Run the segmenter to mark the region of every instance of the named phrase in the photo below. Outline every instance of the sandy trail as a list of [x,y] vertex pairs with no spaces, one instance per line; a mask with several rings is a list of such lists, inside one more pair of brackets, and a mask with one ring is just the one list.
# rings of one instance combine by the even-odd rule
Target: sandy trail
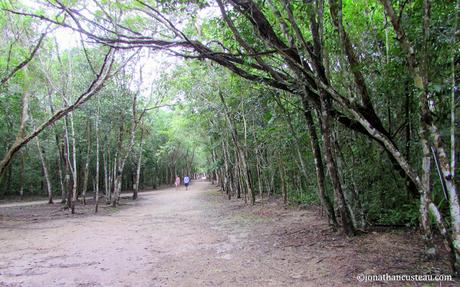
[[[218,212],[219,205],[214,202],[207,200],[206,193],[211,187],[209,183],[197,182],[191,186],[189,191],[169,189],[142,195],[142,199],[133,206],[109,216],[96,216],[81,218],[60,219],[15,227],[8,226],[0,229],[0,285],[5,286],[214,286],[246,285],[277,286],[284,282],[283,278],[274,278],[283,274],[264,267],[264,258],[255,258],[245,255],[243,248],[247,243],[247,232],[244,227],[222,222]],[[260,265],[256,269],[265,271],[254,275],[254,264]]]
[[[5,202],[0,202],[0,208],[15,207],[19,207],[30,206],[48,204],[48,200],[33,200],[31,201],[16,201],[4,203]],[[121,193],[120,197],[123,198],[128,198],[132,197],[132,192],[123,192],[125,193]],[[86,196],[85,198],[87,201],[93,199],[93,196]],[[54,198],[54,203],[60,202],[60,198]],[[148,191],[146,192],[141,192],[144,194],[149,194],[155,191]],[[104,197],[100,196],[100,202],[104,201]],[[82,200],[81,196],[78,200]]]
[[[187,192],[183,189],[166,189],[141,194],[139,200],[120,210],[107,215],[81,216],[30,223],[15,222],[0,216],[0,286],[357,286],[356,275],[362,272],[405,272],[422,261],[414,255],[414,242],[404,234],[385,233],[347,239],[330,233],[324,220],[319,218],[316,211],[287,210],[268,203],[251,208],[245,207],[241,200],[229,202],[208,183],[196,181]],[[427,272],[423,269],[409,271],[417,273]]]

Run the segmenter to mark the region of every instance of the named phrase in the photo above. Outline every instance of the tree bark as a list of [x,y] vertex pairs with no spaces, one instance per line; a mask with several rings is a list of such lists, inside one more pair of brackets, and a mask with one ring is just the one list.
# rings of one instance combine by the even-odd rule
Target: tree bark
[[97,99],[97,107],[95,125],[96,146],[96,161],[95,188],[95,213],[99,212],[98,211],[99,201],[99,187],[100,171],[99,173],[100,165],[100,156],[99,135],[99,109],[100,105],[99,100],[99,96]]
[[283,159],[282,159],[280,154],[278,152],[277,158],[278,156],[278,166],[280,181],[281,193],[283,197],[283,202],[286,207],[288,203],[288,191],[286,187],[286,182],[285,177],[286,177],[284,168]]
[[334,191],[337,208],[340,214],[341,223],[341,227],[346,235],[350,236],[354,235],[355,231],[345,199],[340,181],[338,174],[336,163],[333,156],[332,149],[331,137],[330,124],[330,111],[329,106],[330,104],[327,99],[323,98],[321,100],[321,109],[320,113],[321,123],[321,132],[323,141],[324,149],[324,155],[326,162],[326,164],[329,174]]
[[24,151],[21,152],[20,167],[20,173],[19,178],[20,184],[19,193],[21,201],[23,199],[24,191],[24,157]]
[[318,194],[321,202],[321,205],[325,207],[327,213],[329,224],[333,229],[337,229],[338,225],[332,201],[330,199],[326,194],[325,181],[325,177],[323,163],[319,141],[316,130],[314,124],[312,114],[310,108],[306,104],[304,101],[304,114],[309,135],[311,148],[313,154],[317,181]]
[[45,153],[41,146],[40,142],[39,137],[36,137],[36,143],[42,168],[44,177],[45,177],[45,181],[47,190],[48,198],[48,202],[49,204],[53,204],[52,190],[51,182],[49,176],[46,160],[44,153]]
[[136,175],[136,179],[135,188],[133,192],[133,200],[137,199],[139,190],[140,180],[141,169],[142,161],[142,156],[143,150],[142,150],[144,139],[144,128],[142,124],[141,127],[141,137],[139,147],[139,151],[137,164]]
[[231,182],[230,178],[231,172],[229,166],[229,159],[226,141],[223,137],[221,141],[221,142],[223,158],[224,160],[224,173],[225,173],[222,179],[223,181],[223,191],[226,193],[229,200],[231,199],[233,193],[233,182]]
[[69,117],[71,132],[72,157],[72,161],[70,162],[69,163],[70,169],[72,176],[72,193],[70,208],[71,206],[71,213],[74,214],[75,212],[75,206],[77,198],[77,194],[78,178],[77,173],[78,175],[76,156],[77,151],[76,150],[75,128],[74,127],[73,114],[71,113],[70,112]]
[[121,192],[122,176],[125,164],[128,157],[131,153],[135,142],[135,135],[139,122],[141,118],[137,119],[137,99],[139,91],[138,91],[133,94],[132,103],[132,116],[131,123],[130,140],[127,149],[123,152],[122,148],[123,138],[123,124],[121,124],[120,130],[117,147],[118,152],[117,159],[115,180],[114,187],[114,194],[112,198],[112,206],[116,207],[118,203],[120,194]]
[[91,143],[91,127],[90,129],[91,124],[89,120],[87,123],[87,143],[86,141],[87,146],[87,150],[85,163],[84,170],[84,175],[82,193],[82,200],[84,205],[86,205],[86,194],[88,185],[89,165],[90,161]]

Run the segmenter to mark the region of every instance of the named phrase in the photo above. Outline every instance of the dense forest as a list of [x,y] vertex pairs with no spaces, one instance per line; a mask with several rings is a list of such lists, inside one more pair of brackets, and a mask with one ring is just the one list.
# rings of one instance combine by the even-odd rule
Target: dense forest
[[352,237],[376,226],[413,228],[418,230],[427,255],[436,256],[440,249],[447,250],[453,274],[460,274],[460,208],[458,192],[459,122],[459,0],[423,0],[267,0],[143,0],[109,1],[83,0],[6,1],[0,1],[0,148],[2,152],[0,166],[0,198],[47,196],[49,203],[60,204],[74,212],[92,195],[95,199],[95,213],[101,204],[117,206],[122,191],[130,191],[134,201],[140,191],[174,184],[176,176],[207,176],[228,199],[239,198],[250,206],[280,197],[286,205],[319,205],[332,230]]

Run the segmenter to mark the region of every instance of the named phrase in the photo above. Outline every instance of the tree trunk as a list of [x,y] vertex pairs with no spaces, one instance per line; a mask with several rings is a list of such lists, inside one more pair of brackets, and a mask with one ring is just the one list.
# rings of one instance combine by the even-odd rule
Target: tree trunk
[[111,201],[110,194],[110,180],[109,175],[110,171],[109,170],[110,168],[108,162],[109,161],[107,153],[108,153],[107,148],[108,147],[103,147],[102,151],[104,175],[104,185],[105,197],[106,203],[109,203]]
[[76,153],[77,153],[76,149],[75,128],[74,129],[73,114],[71,113],[70,112],[69,116],[71,132],[72,144],[72,161],[71,165],[72,181],[73,183],[72,188],[71,209],[71,213],[74,214],[75,212],[75,206],[77,198],[77,191],[78,179],[77,175],[78,171],[77,168]]
[[306,170],[306,166],[304,161],[300,147],[301,147],[300,140],[297,135],[294,128],[292,123],[292,119],[290,113],[285,109],[280,100],[277,96],[275,96],[275,100],[276,100],[278,106],[279,106],[286,118],[286,122],[288,123],[288,126],[294,140],[296,152],[300,163],[301,173],[305,179],[307,182],[309,178]]
[[95,213],[99,212],[98,211],[99,199],[99,181],[100,177],[99,173],[100,163],[100,157],[99,136],[99,108],[100,104],[99,102],[99,98],[98,96],[97,107],[95,125],[96,146],[96,164],[95,185]]
[[25,157],[24,154],[26,152],[22,151],[21,153],[20,166],[20,179],[19,177],[20,184],[19,193],[21,201],[23,199],[24,191],[24,157]]
[[310,138],[310,143],[312,151],[314,158],[315,169],[317,181],[318,192],[321,203],[321,205],[325,207],[327,213],[328,219],[329,224],[334,230],[337,229],[338,225],[332,201],[330,199],[326,194],[325,181],[325,177],[322,158],[321,154],[321,150],[318,137],[314,125],[313,119],[310,108],[307,106],[305,101],[303,101],[305,110],[304,115],[306,120],[307,128]]
[[137,199],[139,190],[140,179],[141,169],[142,159],[142,155],[143,151],[142,150],[144,138],[143,136],[144,134],[144,128],[145,127],[141,126],[141,136],[139,148],[139,152],[137,165],[136,174],[136,178],[135,187],[133,193],[133,200]]
[[339,178],[336,164],[333,157],[331,140],[330,121],[330,103],[322,96],[321,103],[321,109],[320,113],[321,121],[321,130],[324,148],[324,153],[326,164],[331,180],[334,191],[337,208],[340,214],[341,222],[341,227],[344,233],[350,236],[354,235],[354,229],[347,206]]
[[71,188],[70,173],[69,162],[70,164],[69,155],[69,145],[67,133],[67,119],[65,119],[64,130],[64,136],[63,153],[64,173],[65,171],[64,184],[65,197],[63,200],[67,208],[70,208],[70,199],[71,191],[70,193]]
[[132,100],[132,115],[131,124],[130,139],[129,144],[124,154],[122,149],[123,135],[123,119],[121,122],[120,131],[117,146],[117,159],[115,180],[114,187],[114,192],[112,200],[112,206],[116,207],[118,203],[121,191],[122,177],[123,172],[126,161],[131,152],[135,142],[135,134],[140,118],[138,120],[136,115],[137,109],[137,100],[138,92],[134,94]]
[[283,202],[286,207],[288,203],[288,192],[286,186],[285,173],[283,161],[279,153],[278,154],[278,166],[280,181],[281,193],[283,197]]
[[83,174],[84,179],[83,181],[82,198],[83,204],[86,205],[86,194],[88,185],[89,165],[90,158],[91,144],[91,127],[90,129],[91,124],[89,120],[87,123],[87,140],[86,145],[87,143],[87,148],[86,159],[84,169],[84,176]]
[[44,150],[42,150],[40,143],[39,137],[36,137],[36,143],[42,168],[45,179],[48,197],[48,202],[49,204],[53,204],[52,193],[52,189],[51,182],[49,176],[46,160],[44,153],[45,153]]
[[56,164],[58,168],[58,172],[59,180],[61,195],[61,204],[66,202],[66,192],[65,181],[63,173],[63,163],[65,166],[65,161],[63,151],[63,145],[61,145],[57,133],[55,135],[56,145],[58,152],[58,157],[56,161]]
[[259,195],[261,202],[263,198],[263,187],[261,170],[260,163],[260,158],[259,151],[257,148],[256,153],[256,168],[257,180],[259,192]]

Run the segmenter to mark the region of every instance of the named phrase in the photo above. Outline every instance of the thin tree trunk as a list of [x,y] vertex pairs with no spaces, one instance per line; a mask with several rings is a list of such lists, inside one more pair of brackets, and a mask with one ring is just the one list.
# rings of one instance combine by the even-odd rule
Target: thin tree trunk
[[454,179],[456,175],[457,161],[456,121],[456,100],[458,97],[458,85],[456,75],[456,65],[455,61],[456,51],[455,44],[458,43],[458,15],[460,8],[460,1],[456,0],[456,6],[454,20],[454,26],[452,40],[451,65],[451,79],[452,83],[451,90],[451,125],[450,129],[451,151],[451,174]]
[[[62,168],[63,156],[62,147],[60,143],[59,135],[56,127],[55,124],[52,125],[53,129],[55,142],[58,153],[58,157],[56,163],[58,171],[59,182],[61,194],[61,203],[65,203],[66,193],[64,183],[63,173]],[[48,103],[51,114],[54,114],[54,108],[51,97],[52,92],[48,92]],[[51,86],[51,80],[48,80],[50,84]]]
[[59,180],[61,195],[61,203],[65,203],[66,196],[65,181],[63,173],[63,169],[62,165],[64,162],[63,145],[60,144],[58,134],[57,136],[57,132],[55,136],[57,151],[58,149],[58,157],[56,161],[56,164],[58,168],[58,172]]
[[45,181],[47,190],[48,198],[48,202],[49,204],[53,204],[52,191],[51,181],[50,181],[46,160],[44,153],[46,153],[42,150],[40,142],[39,137],[36,137],[36,143],[42,168],[44,177],[45,177]]
[[286,186],[285,173],[283,161],[279,153],[278,152],[277,158],[278,156],[278,165],[279,175],[280,179],[281,193],[283,197],[283,202],[286,207],[288,203],[288,192]]
[[301,171],[302,174],[304,178],[308,181],[309,178],[306,169],[306,165],[304,161],[300,147],[301,147],[300,140],[297,135],[294,128],[292,123],[292,119],[290,113],[285,109],[280,100],[277,96],[275,96],[275,100],[276,100],[278,106],[279,106],[286,118],[287,123],[290,130],[293,138],[294,140],[296,152],[300,163]]
[[99,136],[99,108],[100,104],[99,102],[99,98],[98,96],[97,103],[97,107],[95,125],[96,146],[96,164],[95,185],[95,213],[99,212],[98,211],[99,199],[99,181],[100,177],[99,173],[100,163],[100,157]]
[[257,180],[259,192],[259,195],[261,202],[263,198],[263,190],[262,177],[260,163],[260,158],[259,151],[257,148],[256,153],[256,166]]
[[23,199],[24,191],[24,156],[24,151],[21,152],[20,167],[20,173],[19,178],[20,184],[19,193],[21,201]]
[[338,135],[331,132],[331,136],[333,144],[333,153],[336,160],[337,171],[339,180],[342,184],[342,188],[347,209],[348,209],[352,223],[353,227],[358,227],[360,224],[357,218],[356,213],[360,213],[360,209],[354,207],[359,204],[355,201],[359,201],[355,198],[353,190],[354,186],[349,187],[346,180],[344,175],[346,171],[344,164],[342,160],[342,153],[340,147],[338,143]]
[[135,186],[133,194],[133,200],[137,199],[139,190],[140,179],[141,169],[142,159],[142,155],[143,151],[142,150],[144,138],[144,128],[145,127],[141,126],[141,136],[139,148],[139,152],[137,165],[136,174],[136,179]]
[[330,199],[326,194],[325,181],[325,177],[322,158],[321,154],[321,150],[318,137],[315,129],[312,115],[310,110],[306,110],[310,107],[303,106],[307,108],[304,112],[305,117],[308,131],[310,136],[310,143],[312,151],[314,157],[315,169],[317,181],[318,192],[321,203],[321,205],[325,207],[327,213],[329,224],[334,230],[337,229],[338,225],[332,201]]
[[77,198],[77,192],[78,178],[77,174],[78,172],[77,168],[76,153],[76,148],[75,131],[73,119],[73,114],[71,113],[70,112],[69,116],[71,132],[72,144],[72,161],[71,165],[72,181],[73,182],[72,189],[71,209],[71,213],[74,214],[75,212],[75,206]]
[[330,121],[330,103],[321,95],[321,109],[320,113],[321,121],[321,130],[324,148],[324,153],[326,164],[331,180],[334,191],[337,208],[340,214],[341,222],[341,226],[345,234],[349,236],[354,235],[355,231],[345,199],[340,181],[338,174],[336,163],[333,157],[331,140]]
[[109,171],[107,155],[107,147],[103,147],[102,151],[104,175],[104,187],[106,203],[109,203],[110,201],[110,196],[109,175]]
[[84,205],[86,205],[86,194],[88,185],[89,165],[90,160],[91,142],[91,127],[90,129],[91,124],[89,120],[87,123],[87,143],[86,141],[87,147],[86,160],[85,162],[83,180],[82,199]]
[[214,185],[216,180],[218,182],[219,182],[217,174],[216,166],[217,160],[215,153],[215,149],[213,147],[212,150],[211,155],[214,169],[211,172],[211,184]]
[[224,166],[225,174],[223,177],[223,191],[227,193],[227,196],[229,200],[230,200],[233,193],[233,183],[230,179],[231,173],[229,166],[229,156],[227,148],[228,144],[226,144],[226,141],[223,137],[221,143],[224,162]]
[[64,125],[64,142],[62,148],[63,150],[62,155],[63,153],[64,173],[65,171],[64,184],[65,197],[63,200],[67,208],[70,208],[70,199],[69,201],[71,187],[70,186],[70,173],[69,162],[70,164],[69,155],[69,141],[67,131],[67,118],[65,118]]
[[121,191],[121,185],[122,175],[123,169],[121,168],[122,146],[123,142],[124,126],[124,118],[122,117],[120,124],[118,136],[116,148],[115,158],[113,161],[113,169],[112,178],[113,182],[112,184],[113,190],[113,194],[111,200],[112,206],[116,207],[118,203],[119,198],[118,198]]
[[[423,90],[420,98],[421,102],[420,109],[421,120],[420,125],[420,139],[422,146],[423,157],[422,158],[422,181],[423,189],[420,196],[420,203],[421,223],[426,250],[427,254],[431,255],[435,255],[436,251],[432,238],[432,233],[428,215],[429,209],[429,204],[432,187],[431,167],[432,165],[431,157],[429,124],[430,126],[429,96],[430,97],[428,89],[428,59],[425,58],[422,63],[423,83]],[[428,56],[427,51],[428,47],[429,27],[429,11],[424,11],[424,26],[423,49],[424,57]],[[428,2],[424,1],[425,10],[430,8],[426,6]]]
[[117,148],[119,154],[117,156],[117,163],[114,188],[114,194],[112,200],[112,206],[116,207],[118,203],[121,191],[122,177],[123,172],[126,161],[131,152],[135,142],[135,134],[138,124],[141,119],[137,119],[137,100],[138,93],[134,93],[132,101],[132,115],[131,124],[130,139],[129,144],[124,154],[122,154],[123,128],[123,124],[121,124]]

